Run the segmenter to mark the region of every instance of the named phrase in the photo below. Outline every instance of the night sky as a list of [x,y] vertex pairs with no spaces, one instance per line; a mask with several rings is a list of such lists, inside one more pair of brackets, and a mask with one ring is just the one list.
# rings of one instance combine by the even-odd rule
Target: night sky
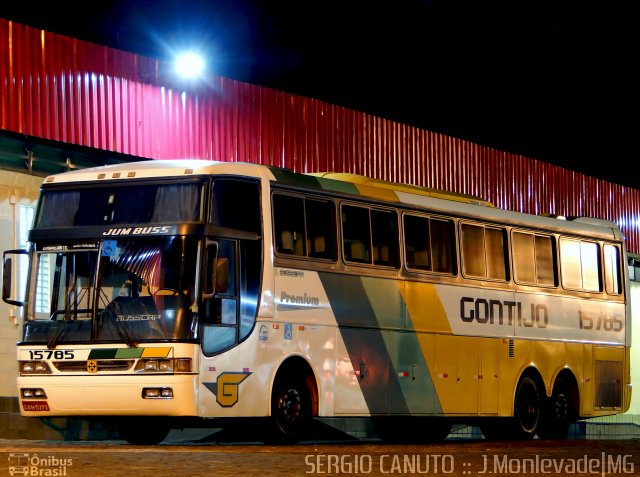
[[142,0],[31,2],[24,1],[0,6],[0,17],[124,50],[168,60],[179,47],[195,45],[207,53],[211,73],[314,98],[411,125],[548,162],[625,185],[640,188],[639,154],[636,150],[638,91],[639,27],[630,2],[607,2],[438,0],[380,2],[351,0],[276,0],[261,2],[254,0]]

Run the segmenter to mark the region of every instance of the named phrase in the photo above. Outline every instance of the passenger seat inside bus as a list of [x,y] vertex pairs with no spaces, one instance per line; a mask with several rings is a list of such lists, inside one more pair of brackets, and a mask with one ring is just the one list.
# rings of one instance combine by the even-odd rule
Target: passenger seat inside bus
[[426,250],[419,250],[414,253],[414,262],[412,265],[416,268],[422,269],[426,269],[426,270],[430,269],[429,258],[429,252]]
[[313,250],[309,254],[310,257],[322,258],[326,258],[326,245],[324,236],[316,236],[313,241]]
[[366,263],[370,262],[369,256],[369,252],[362,241],[356,240],[351,243],[350,248],[350,255],[349,260],[356,262],[362,262]]
[[277,250],[281,253],[286,254],[291,254],[299,256],[304,256],[303,239],[303,233],[294,232],[283,230],[281,233],[281,247]]
[[389,264],[389,245],[377,245],[372,248],[373,258],[374,264],[385,265]]
[[293,234],[289,231],[283,230],[281,233],[281,245],[278,251],[281,253],[290,254],[294,254],[294,245]]

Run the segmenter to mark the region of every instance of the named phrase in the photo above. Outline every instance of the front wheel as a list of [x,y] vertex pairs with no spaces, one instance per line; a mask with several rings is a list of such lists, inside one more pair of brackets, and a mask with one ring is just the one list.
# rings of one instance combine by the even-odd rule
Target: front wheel
[[286,379],[280,379],[275,383],[272,399],[272,414],[273,426],[272,441],[289,442],[295,442],[300,440],[309,427],[311,419],[311,396],[308,385],[304,380]]
[[541,419],[541,400],[540,395],[536,381],[528,376],[524,376],[519,382],[516,391],[514,403],[514,414],[512,418],[500,418],[484,422],[480,427],[483,434],[487,440],[521,440],[532,439],[538,430]]

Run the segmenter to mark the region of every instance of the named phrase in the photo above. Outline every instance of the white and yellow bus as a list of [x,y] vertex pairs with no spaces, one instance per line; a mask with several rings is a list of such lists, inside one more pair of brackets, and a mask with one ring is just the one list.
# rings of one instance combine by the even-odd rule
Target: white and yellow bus
[[[19,406],[24,416],[110,416],[122,419],[121,436],[133,443],[161,442],[171,428],[202,423],[211,427],[249,417],[270,425],[274,435],[292,441],[305,435],[316,418],[367,418],[384,437],[445,438],[454,422],[478,425],[487,438],[562,438],[574,420],[625,412],[630,402],[630,318],[624,237],[614,223],[594,219],[535,216],[497,209],[482,199],[344,174],[301,174],[262,165],[205,161],[151,161],[66,172],[45,179],[29,240],[30,250],[4,252],[3,300],[23,308],[22,339],[17,345]],[[15,254],[28,254],[26,297],[16,297]]]

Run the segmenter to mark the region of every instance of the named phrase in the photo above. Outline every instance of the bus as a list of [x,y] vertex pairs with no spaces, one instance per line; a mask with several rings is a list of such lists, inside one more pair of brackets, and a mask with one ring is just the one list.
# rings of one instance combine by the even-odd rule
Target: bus
[[[630,307],[625,240],[615,223],[592,218],[540,216],[502,210],[477,197],[340,173],[303,174],[265,165],[195,160],[153,160],[64,172],[44,179],[26,250],[8,250],[3,254],[3,300],[21,309],[17,388],[21,415],[36,417],[103,417],[118,423],[121,438],[136,444],[161,442],[171,429],[195,426],[222,427],[255,423],[262,439],[294,442],[303,438],[319,423],[366,421],[384,439],[444,439],[454,425],[477,425],[487,439],[564,438],[575,420],[626,412],[630,402]],[[17,261],[28,262],[24,297],[18,293]]]

